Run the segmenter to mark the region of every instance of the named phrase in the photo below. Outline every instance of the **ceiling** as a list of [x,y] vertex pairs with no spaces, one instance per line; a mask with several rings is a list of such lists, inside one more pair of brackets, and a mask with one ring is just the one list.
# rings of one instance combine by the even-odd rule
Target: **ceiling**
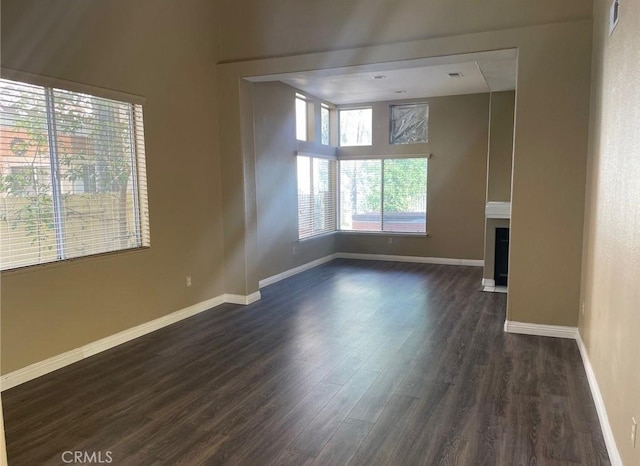
[[[274,81],[281,81],[300,90],[332,103],[341,105],[393,100],[502,91],[516,89],[517,50],[513,49],[413,60],[390,62],[368,65],[265,76],[250,78],[253,82]],[[449,74],[458,72],[459,76],[453,77]]]

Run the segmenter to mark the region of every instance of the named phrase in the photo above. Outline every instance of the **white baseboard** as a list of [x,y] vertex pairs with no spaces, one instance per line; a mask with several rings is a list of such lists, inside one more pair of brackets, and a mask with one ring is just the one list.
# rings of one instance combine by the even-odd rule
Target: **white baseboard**
[[504,331],[508,333],[553,337],[559,338],[576,339],[578,332],[577,327],[560,326],[518,322],[506,320],[504,326]]
[[483,292],[487,292],[498,293],[507,294],[508,292],[508,288],[503,286],[484,286],[482,290]]
[[223,297],[225,303],[230,303],[244,305],[249,305],[261,299],[261,295],[260,291],[257,291],[247,296],[243,295],[229,294],[224,294]]
[[350,253],[344,253],[340,252],[335,254],[337,258],[368,260],[388,261],[433,264],[471,266],[476,266],[480,267],[484,266],[484,260],[464,259],[443,258],[435,257],[409,256],[392,255],[372,254]]
[[125,330],[58,355],[6,374],[0,377],[0,392],[9,389],[71,364],[152,332],[215,307],[226,302],[230,303],[248,305],[260,299],[260,291],[247,296],[225,294],[190,306],[153,320]]
[[586,348],[582,339],[578,331],[576,340],[582,359],[592,396],[596,409],[606,446],[612,466],[623,466],[622,460],[616,444],[612,429],[608,419],[606,408],[598,385],[597,380],[588,356]]
[[338,252],[318,259],[259,281],[259,288],[263,288],[267,286],[305,271],[338,258],[364,260],[372,260],[419,263],[451,265],[476,266],[483,267],[484,260],[460,259],[442,258],[410,256],[350,253],[344,253]]
[[335,254],[331,254],[326,256],[307,263],[259,281],[259,288],[263,288],[267,286],[300,273],[315,267],[322,264],[326,263],[336,258],[338,256]]
[[484,287],[486,286],[491,287],[495,287],[495,280],[493,279],[482,278],[482,286]]

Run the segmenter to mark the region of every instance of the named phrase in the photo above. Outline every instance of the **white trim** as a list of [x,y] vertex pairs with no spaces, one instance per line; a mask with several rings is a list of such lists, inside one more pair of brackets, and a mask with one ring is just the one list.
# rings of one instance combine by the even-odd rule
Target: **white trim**
[[502,219],[510,219],[511,215],[511,202],[495,202],[491,201],[486,203],[485,210],[485,218]]
[[331,254],[315,260],[272,276],[259,281],[259,288],[263,288],[267,286],[300,273],[315,267],[322,264],[326,263],[336,258],[338,254]]
[[238,304],[243,305],[249,305],[261,299],[260,291],[257,291],[249,295],[225,294],[223,296],[225,304],[226,303]]
[[44,375],[66,366],[147,334],[182,320],[213,308],[223,303],[250,304],[260,299],[260,291],[247,296],[225,294],[196,304],[125,330],[66,352],[6,374],[0,377],[0,391],[6,390]]
[[504,326],[504,332],[511,333],[552,337],[572,339],[576,339],[578,332],[577,327],[573,327],[541,324],[518,322],[506,320]]
[[610,460],[613,466],[623,466],[622,460],[616,444],[612,429],[609,421],[604,401],[601,394],[597,380],[588,356],[586,348],[579,332],[576,338],[578,347],[580,352],[587,377],[590,389],[597,413]]
[[484,286],[482,291],[485,292],[489,292],[507,294],[508,292],[508,288],[504,286]]
[[52,77],[4,67],[0,67],[0,74],[2,78],[26,83],[39,86],[68,90],[68,91],[89,94],[99,97],[135,104],[145,105],[145,97],[124,92],[112,89],[103,88],[87,84]]
[[337,156],[338,160],[361,160],[376,159],[374,160],[383,159],[397,159],[418,158],[431,159],[434,155],[431,153],[410,153],[388,154],[389,153],[381,154],[364,154],[356,153],[354,154],[350,153],[350,149],[353,148],[368,147],[366,146],[337,146]]
[[493,279],[482,278],[482,286],[485,287],[495,287],[495,280]]
[[371,260],[418,263],[471,266],[476,266],[480,267],[484,266],[484,260],[464,259],[443,258],[435,257],[409,256],[392,255],[372,254],[348,253],[336,253],[336,258],[354,259],[363,260]]
[[484,260],[458,259],[409,256],[370,254],[350,253],[338,253],[328,255],[310,262],[259,281],[259,287],[260,289],[277,282],[338,258],[362,260],[372,260],[419,263],[453,265],[476,266],[484,266]]

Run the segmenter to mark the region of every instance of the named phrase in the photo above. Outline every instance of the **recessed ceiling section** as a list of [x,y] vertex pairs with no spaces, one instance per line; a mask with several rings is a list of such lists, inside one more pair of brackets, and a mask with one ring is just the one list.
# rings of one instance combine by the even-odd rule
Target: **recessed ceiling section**
[[[425,97],[466,94],[489,92],[489,88],[476,62],[469,62],[446,65],[441,65],[402,69],[388,70],[383,73],[375,72],[355,73],[323,77],[302,76],[282,80],[287,84],[325,100],[339,105],[391,100],[418,98]],[[459,77],[449,76],[455,73],[459,73]]]
[[516,89],[517,50],[513,49],[477,53],[391,62],[340,68],[327,69],[249,78],[253,82],[281,81],[304,92],[335,104],[342,105],[394,100],[503,91]]

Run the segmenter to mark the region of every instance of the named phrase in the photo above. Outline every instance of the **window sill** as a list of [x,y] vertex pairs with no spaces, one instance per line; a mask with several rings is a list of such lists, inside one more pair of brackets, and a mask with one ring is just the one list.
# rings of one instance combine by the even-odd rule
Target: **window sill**
[[38,270],[54,268],[66,266],[75,265],[80,262],[86,262],[100,260],[115,256],[119,256],[137,254],[150,251],[151,247],[148,246],[131,248],[84,256],[54,261],[38,264],[27,265],[9,269],[1,270],[0,274],[14,274],[30,272],[34,272]]
[[338,230],[336,233],[340,234],[353,235],[379,236],[390,237],[412,237],[421,238],[430,237],[429,233],[401,232],[377,231],[368,231],[346,230]]
[[299,238],[296,242],[299,243],[297,244],[302,243],[317,239],[324,238],[333,235],[339,231],[330,231],[303,238]]

